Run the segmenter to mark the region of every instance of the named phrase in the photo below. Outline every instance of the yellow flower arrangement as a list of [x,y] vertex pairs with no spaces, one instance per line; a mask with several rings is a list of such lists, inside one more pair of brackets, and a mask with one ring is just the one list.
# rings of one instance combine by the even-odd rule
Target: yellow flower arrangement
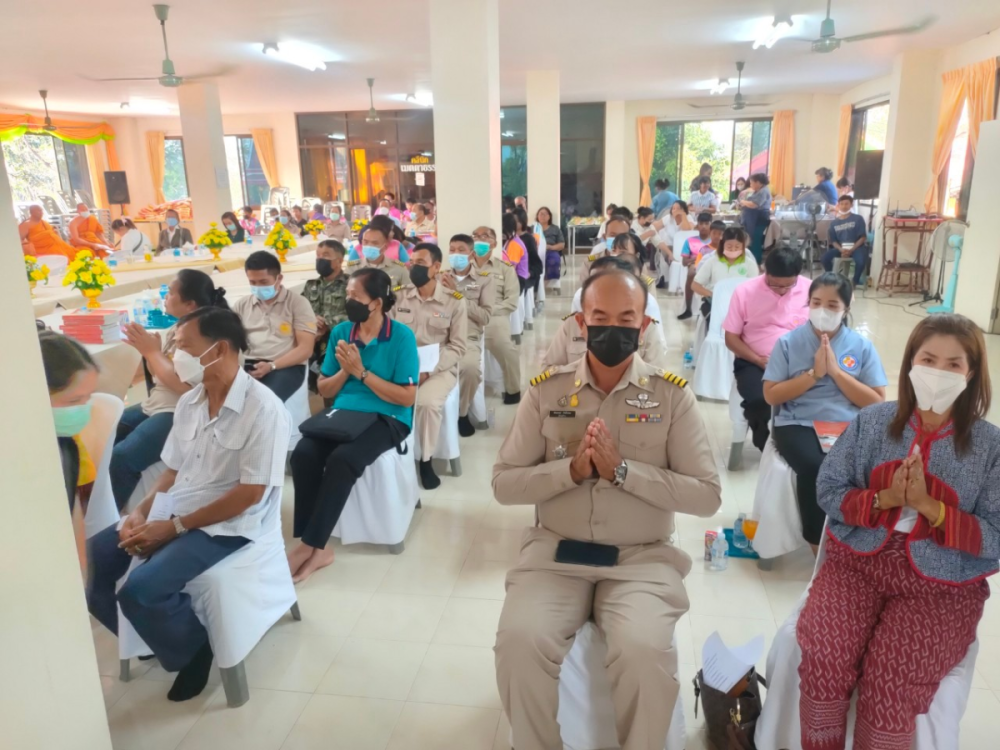
[[43,282],[47,284],[48,278],[51,270],[44,264],[39,264],[36,257],[32,256],[24,256],[25,266],[28,281],[31,283]]
[[210,229],[201,236],[198,240],[198,244],[208,248],[215,259],[218,259],[223,248],[231,245],[232,243],[227,231],[219,229],[216,222],[210,222]]
[[87,308],[96,308],[101,306],[97,299],[107,286],[114,286],[116,282],[108,266],[102,259],[95,257],[90,249],[83,249],[76,254],[75,258],[68,266],[62,282],[63,286],[72,286],[81,292],[88,300]]
[[311,220],[304,225],[303,229],[315,239],[319,233],[325,229],[325,225],[324,222],[317,220]]
[[352,223],[352,232],[356,235],[369,223],[367,220],[359,218],[360,219],[355,219]]
[[298,246],[294,237],[280,222],[276,222],[265,240],[264,245],[272,249],[278,256],[281,261],[285,262],[289,248]]

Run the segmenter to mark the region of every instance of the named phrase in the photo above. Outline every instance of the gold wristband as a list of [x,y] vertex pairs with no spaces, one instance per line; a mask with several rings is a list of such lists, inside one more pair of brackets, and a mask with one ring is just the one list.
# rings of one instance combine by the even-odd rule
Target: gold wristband
[[943,501],[939,501],[939,515],[937,519],[931,526],[932,528],[936,528],[940,527],[943,523],[945,519],[946,513],[946,506]]

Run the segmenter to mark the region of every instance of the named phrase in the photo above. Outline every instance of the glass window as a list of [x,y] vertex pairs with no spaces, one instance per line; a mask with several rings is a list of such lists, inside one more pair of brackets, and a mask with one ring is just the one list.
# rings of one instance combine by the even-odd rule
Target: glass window
[[5,159],[14,201],[29,203],[46,196],[63,201],[70,212],[74,211],[77,200],[76,191],[89,203],[94,202],[85,146],[66,143],[47,134],[28,133],[22,136],[2,143],[3,155]]
[[182,139],[178,138],[166,138],[164,144],[164,173],[162,189],[166,200],[171,201],[189,197],[186,173],[183,144]]
[[79,192],[89,205],[93,205],[93,193],[86,150],[84,145],[70,143],[58,141],[65,153],[67,170],[71,192]]
[[[679,183],[680,148],[682,125],[675,123],[657,123],[653,165],[650,174],[650,181],[652,185],[659,179],[668,179],[670,184],[670,189],[676,190]],[[651,187],[650,194],[654,192]]]
[[861,150],[884,150],[886,146],[889,114],[889,103],[867,108],[865,114],[861,146]]
[[387,191],[399,197],[398,166],[398,155],[395,148],[376,147],[372,148],[360,147],[362,148],[351,148],[351,182],[353,186],[352,204],[368,204],[374,207]]
[[380,112],[380,121],[371,123],[367,122],[367,111],[347,113],[347,135],[352,146],[356,144],[395,145],[397,141],[395,113],[386,111]]
[[398,144],[414,144],[432,149],[434,143],[433,122],[433,113],[430,109],[420,110],[404,110],[393,114],[399,117],[397,122],[398,138]]
[[526,106],[501,108],[501,171],[502,195],[514,197],[527,194],[527,155],[526,132]]
[[712,165],[713,188],[717,190],[724,189],[730,182],[729,178],[732,164],[732,148],[734,133],[734,122],[729,120],[693,122],[684,124],[682,156],[682,179],[675,192],[685,200],[692,189],[692,182],[698,177],[702,164],[706,163]]
[[267,202],[270,195],[270,186],[264,176],[252,137],[246,134],[245,136],[225,136],[224,139],[232,200],[232,205],[237,208],[244,205],[259,206]]
[[966,168],[969,131],[968,104],[967,100],[963,106],[962,112],[952,145],[946,180],[945,206],[944,213],[948,216],[955,217],[964,212],[960,200]]
[[342,113],[312,113],[297,115],[298,130],[300,145],[305,146],[319,145],[324,146],[333,142],[345,142],[347,137],[347,128],[346,115]]
[[560,150],[562,210],[563,222],[575,216],[603,215],[604,146],[605,106],[602,102],[578,104],[562,104],[560,110],[561,146]]

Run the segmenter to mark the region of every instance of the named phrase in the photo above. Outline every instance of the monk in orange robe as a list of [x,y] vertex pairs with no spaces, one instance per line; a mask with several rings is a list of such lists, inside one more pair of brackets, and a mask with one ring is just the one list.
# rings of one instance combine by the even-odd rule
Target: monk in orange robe
[[21,239],[23,254],[37,256],[54,255],[64,255],[72,262],[78,250],[64,241],[56,230],[49,224],[43,220],[43,208],[38,205],[32,205],[29,210],[29,219],[19,224],[19,234]]
[[106,257],[112,250],[104,235],[103,227],[97,218],[84,203],[78,203],[77,208],[77,216],[69,224],[70,244],[76,248],[86,248],[92,250],[99,257]]

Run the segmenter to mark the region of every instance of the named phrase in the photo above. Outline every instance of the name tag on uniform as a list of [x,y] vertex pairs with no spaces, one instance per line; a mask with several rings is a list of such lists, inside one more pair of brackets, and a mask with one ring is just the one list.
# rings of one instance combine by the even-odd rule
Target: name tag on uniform
[[573,411],[553,410],[549,412],[549,418],[575,418],[577,412]]
[[398,313],[399,312],[410,313],[411,311],[410,309],[404,308],[397,308]]
[[585,338],[581,336],[576,336],[572,338],[573,342],[578,342],[585,341]]

